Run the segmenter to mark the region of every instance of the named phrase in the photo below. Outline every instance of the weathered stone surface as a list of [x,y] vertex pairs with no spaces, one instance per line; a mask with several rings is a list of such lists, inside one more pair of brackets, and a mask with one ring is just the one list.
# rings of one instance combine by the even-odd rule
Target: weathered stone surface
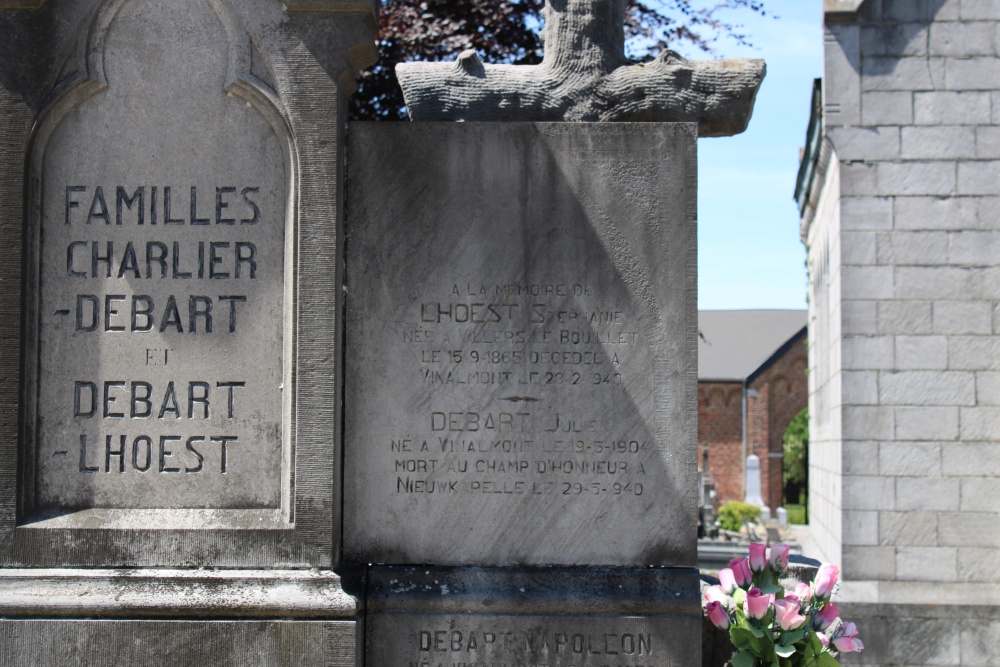
[[271,0],[247,0],[164,3],[147,0],[83,1],[51,0],[33,11],[0,11],[0,235],[2,243],[0,343],[0,561],[11,566],[330,566],[337,550],[338,448],[331,424],[338,423],[340,248],[338,236],[340,115],[336,111],[355,69],[371,61],[371,11],[350,2],[323,2],[319,18],[300,2],[293,14]]
[[366,613],[366,661],[375,665],[529,664],[586,667],[613,665],[700,665],[701,621],[698,572],[686,569],[597,569],[551,568],[509,569],[377,567],[370,569]]
[[364,563],[646,565],[695,565],[695,487],[695,133],[692,124],[440,124],[357,124],[351,129],[348,229],[348,278],[345,452],[345,559]]
[[749,122],[756,94],[765,72],[764,61],[729,59],[691,62],[668,50],[651,62],[631,65],[624,53],[625,0],[562,0],[545,4],[543,38],[546,47],[543,62],[537,66],[484,65],[473,51],[462,52],[454,63],[404,63],[395,68],[411,119],[419,121],[622,121],[697,122],[700,136],[726,136],[742,132]]
[[84,620],[71,622],[48,620],[16,620],[0,619],[0,654],[3,664],[30,667],[54,665],[86,665],[90,667],[113,667],[150,664],[178,667],[201,664],[222,667],[240,667],[247,665],[266,667],[356,667],[355,636],[358,628],[355,622],[251,621],[140,621]]
[[823,0],[823,10],[827,15],[827,20],[835,18],[837,14],[843,14],[853,16],[860,8],[864,4],[865,0]]
[[328,571],[286,570],[68,569],[5,569],[0,574],[0,617],[64,618],[83,617],[112,618],[276,618],[322,620],[354,620],[358,611],[357,601],[343,590],[340,577]]
[[[134,0],[123,5],[104,37],[103,93],[75,105],[55,106],[33,157],[41,186],[34,204],[40,212],[38,231],[39,292],[36,430],[32,428],[37,469],[34,511],[93,508],[144,508],[279,509],[281,496],[283,358],[286,230],[289,169],[281,138],[267,117],[241,99],[227,95],[228,41],[223,23],[207,3],[160,5]],[[147,46],[176,33],[167,59],[150,63]],[[192,82],[190,71],[205,72]]]

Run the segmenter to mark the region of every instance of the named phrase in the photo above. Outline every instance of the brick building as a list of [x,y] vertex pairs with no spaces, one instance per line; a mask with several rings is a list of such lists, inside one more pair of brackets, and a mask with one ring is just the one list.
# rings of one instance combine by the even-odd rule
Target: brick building
[[699,311],[699,343],[698,428],[699,466],[704,466],[706,449],[708,471],[716,485],[719,502],[744,499],[744,468],[746,457],[753,454],[761,459],[762,497],[772,512],[782,504],[782,467],[783,435],[791,419],[807,405],[807,382],[806,311],[794,310]]

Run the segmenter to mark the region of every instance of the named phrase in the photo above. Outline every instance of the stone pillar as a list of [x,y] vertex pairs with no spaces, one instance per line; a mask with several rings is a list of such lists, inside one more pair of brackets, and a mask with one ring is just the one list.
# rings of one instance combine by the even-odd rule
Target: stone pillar
[[44,2],[0,2],[0,285],[0,368],[0,475],[0,655],[18,657],[18,664],[184,664],[355,665],[358,604],[333,572],[340,552],[339,384],[343,104],[357,69],[374,61],[373,9],[365,3],[331,1],[213,0],[190,2],[52,0]]

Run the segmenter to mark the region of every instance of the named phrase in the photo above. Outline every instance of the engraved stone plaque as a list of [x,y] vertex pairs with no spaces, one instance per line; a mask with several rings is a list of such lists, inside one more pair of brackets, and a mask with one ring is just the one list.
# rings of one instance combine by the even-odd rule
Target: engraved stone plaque
[[[126,4],[108,34],[106,68],[108,90],[75,108],[54,130],[42,157],[37,460],[37,510],[97,507],[278,509],[282,464],[282,339],[287,176],[281,142],[265,116],[225,92],[227,60],[224,27],[206,4],[202,21],[191,21],[191,8],[178,5],[148,13],[140,1]],[[166,30],[164,24],[187,25],[180,61],[151,59],[145,46]]]
[[348,272],[345,462],[345,557],[367,563],[660,565],[694,563],[695,192],[695,133],[692,124],[416,124],[409,126],[354,126],[349,147]]
[[0,184],[0,285],[0,368],[0,478],[0,563],[8,567],[329,567],[339,558],[342,311],[342,108],[356,71],[374,61],[372,6],[347,0],[283,3],[270,0],[86,0],[51,0],[30,11],[0,9],[2,180]]
[[536,665],[540,667],[683,667],[698,664],[701,636],[697,573],[687,569],[567,568],[507,569],[374,567],[368,582],[366,630],[367,659],[371,664],[414,667],[453,667],[457,665]]
[[[198,12],[182,4],[163,5],[153,12],[145,2],[128,2],[115,17],[104,48],[107,89],[71,110],[47,138],[41,158],[37,400],[35,511],[42,512],[93,508],[278,510],[281,501],[285,235],[288,176],[282,142],[267,118],[251,105],[226,93],[228,50],[224,26],[206,2]],[[167,60],[151,58],[147,45],[161,43],[166,34],[177,40]]]

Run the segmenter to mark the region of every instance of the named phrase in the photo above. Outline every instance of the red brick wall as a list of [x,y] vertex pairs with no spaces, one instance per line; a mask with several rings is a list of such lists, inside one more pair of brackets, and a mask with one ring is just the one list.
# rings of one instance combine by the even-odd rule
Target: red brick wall
[[[762,493],[764,500],[773,511],[782,504],[782,465],[783,435],[791,419],[807,405],[808,391],[806,374],[807,360],[806,340],[802,339],[792,346],[779,358],[771,362],[749,385],[747,420],[748,454],[756,454],[761,460]],[[699,468],[702,464],[702,448],[707,444],[709,453],[709,470],[716,483],[719,503],[744,499],[742,447],[742,384],[738,382],[699,382],[699,424],[698,428]]]
[[699,416],[698,423],[698,465],[702,469],[704,458],[704,446],[708,446],[708,470],[715,481],[719,502],[743,498],[742,427],[741,383],[719,383],[699,382],[698,391]]

